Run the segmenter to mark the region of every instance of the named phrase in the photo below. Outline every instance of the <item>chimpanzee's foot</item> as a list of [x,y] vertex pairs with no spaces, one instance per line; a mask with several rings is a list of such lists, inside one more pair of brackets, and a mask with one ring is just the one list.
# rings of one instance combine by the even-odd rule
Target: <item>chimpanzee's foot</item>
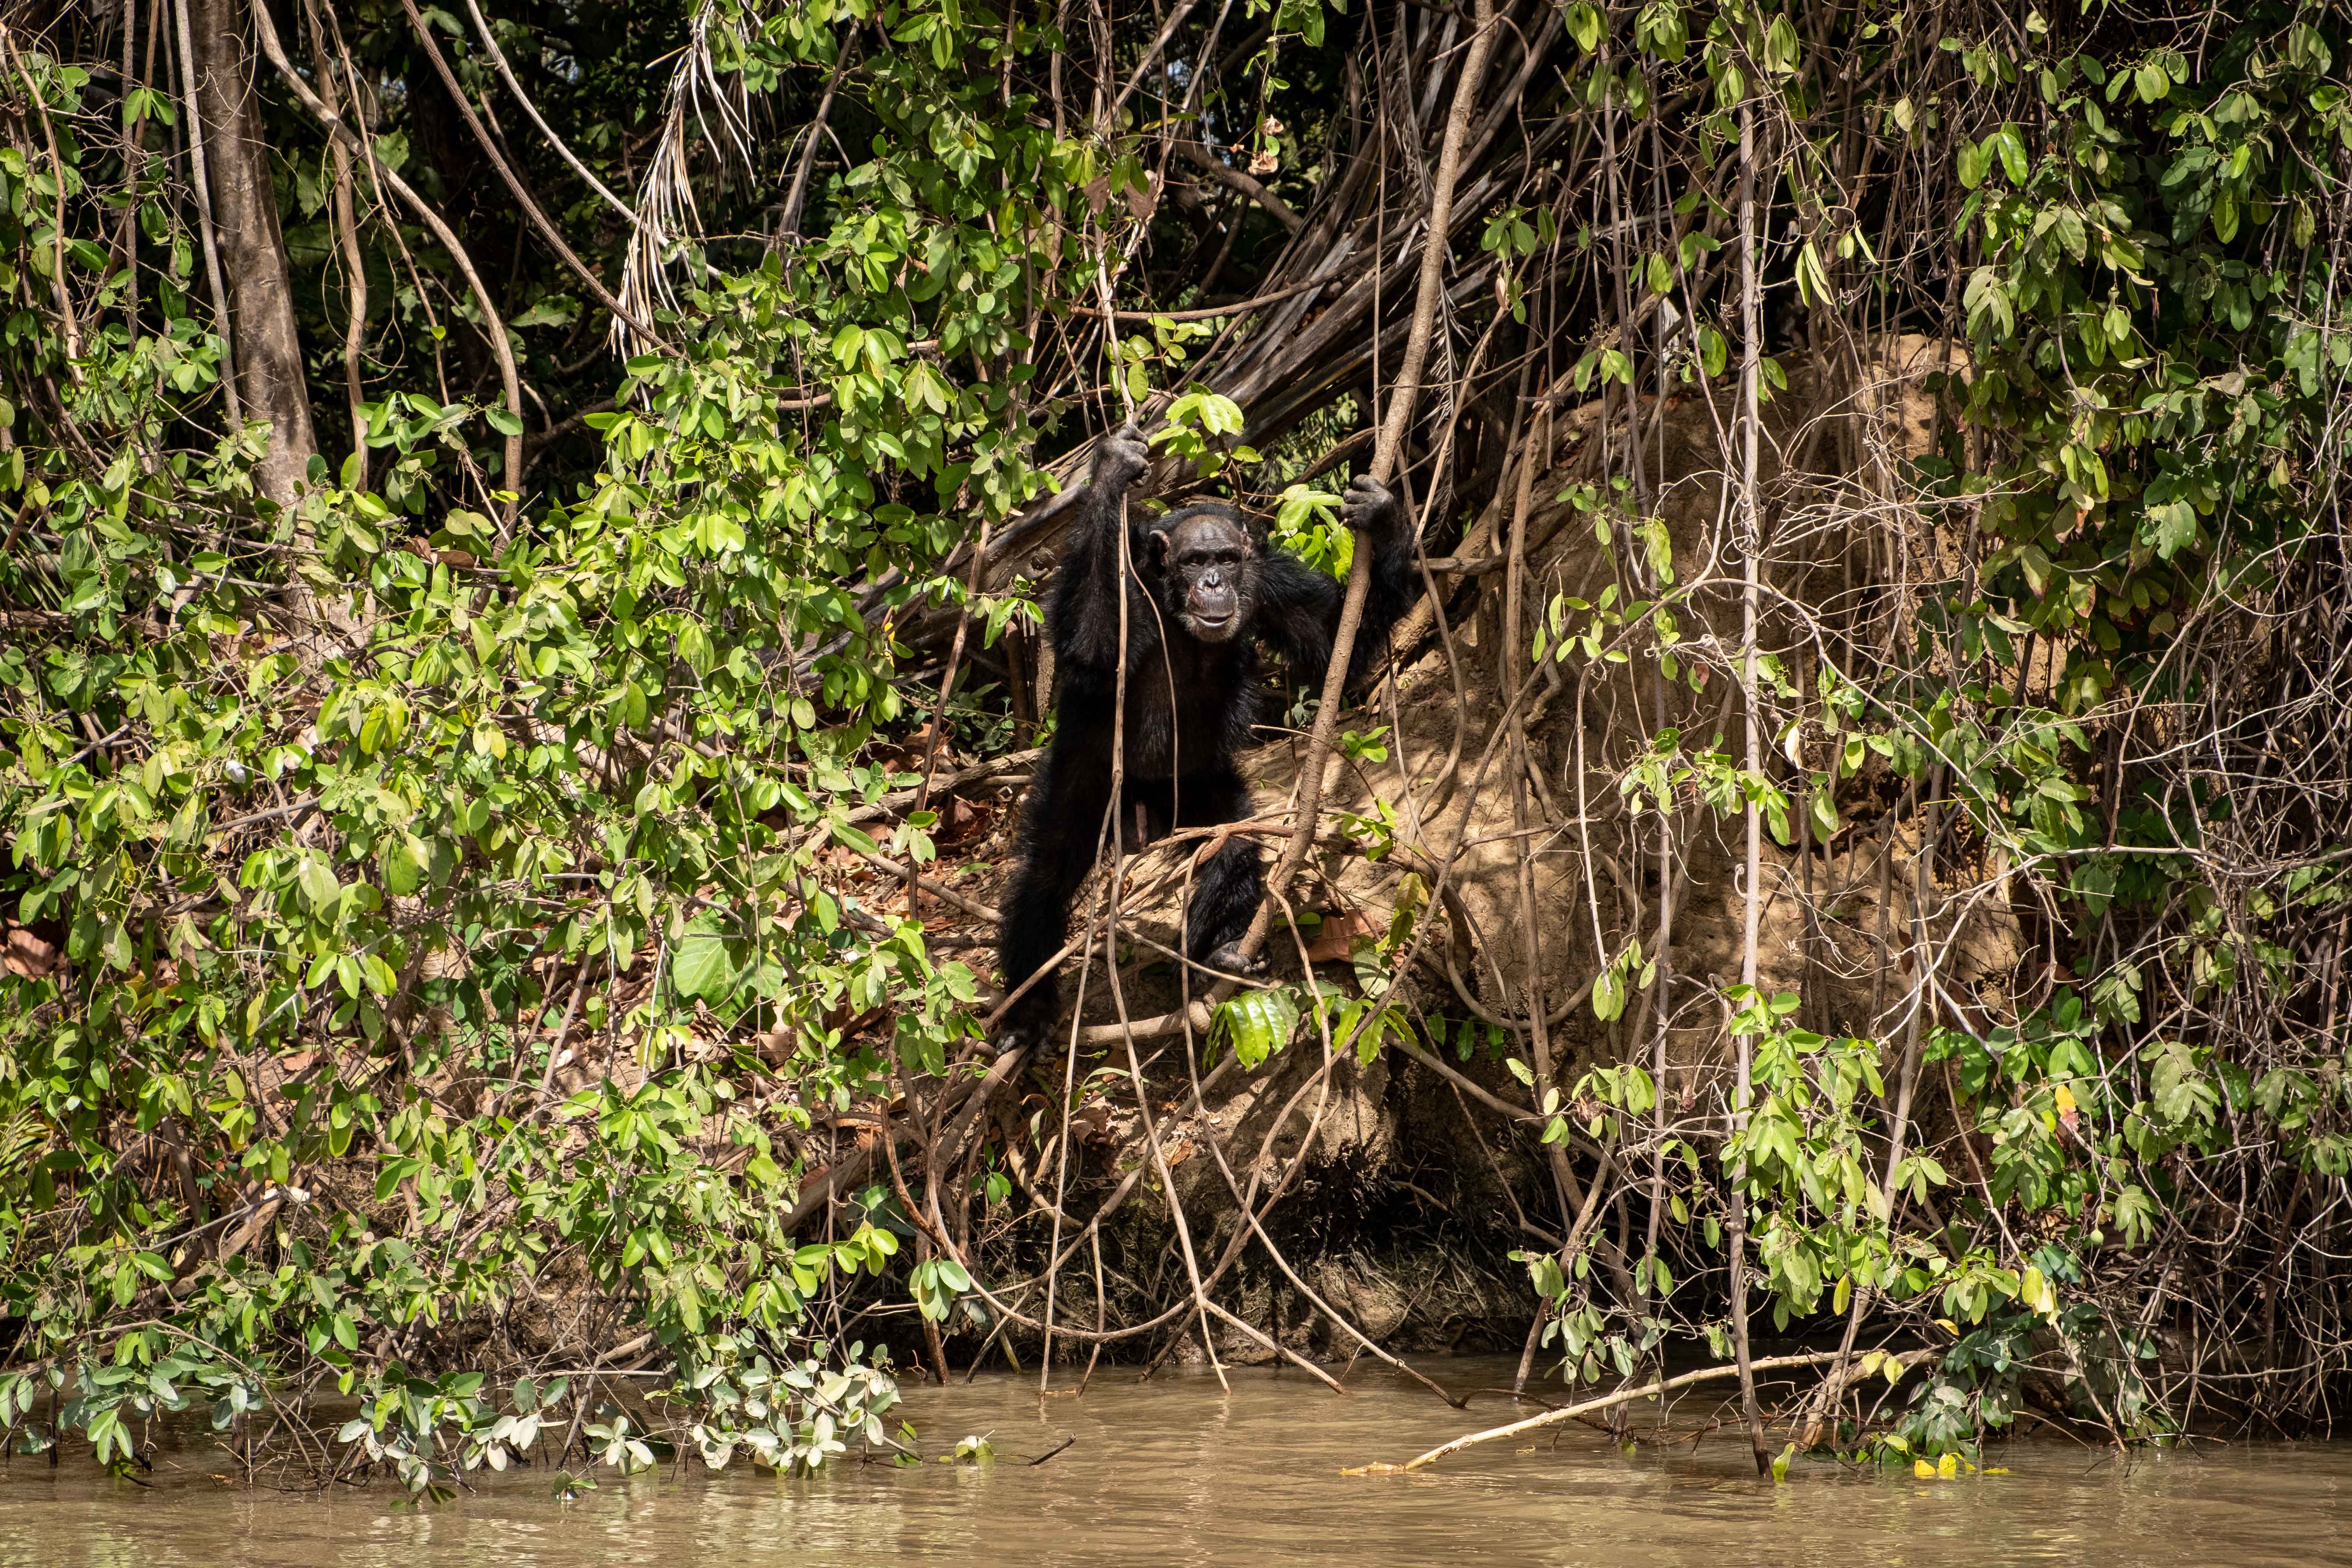
[[1244,954],[1238,942],[1222,944],[1214,949],[1201,962],[1210,970],[1254,978],[1262,976],[1269,973],[1269,966],[1262,956]]
[[1034,1052],[1049,1044],[1053,1032],[1050,1021],[1042,1023],[1032,1020],[1004,1022],[998,1026],[994,1037],[994,1043],[1000,1054],[1020,1051]]

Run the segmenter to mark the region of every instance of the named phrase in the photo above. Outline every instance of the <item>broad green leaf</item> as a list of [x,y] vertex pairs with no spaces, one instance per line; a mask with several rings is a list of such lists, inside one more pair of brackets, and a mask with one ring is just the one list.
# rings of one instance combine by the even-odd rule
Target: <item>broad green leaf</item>
[[1301,1016],[1298,1000],[1289,986],[1241,992],[1218,1006],[1212,1028],[1224,1038],[1244,1068],[1255,1068],[1288,1044]]

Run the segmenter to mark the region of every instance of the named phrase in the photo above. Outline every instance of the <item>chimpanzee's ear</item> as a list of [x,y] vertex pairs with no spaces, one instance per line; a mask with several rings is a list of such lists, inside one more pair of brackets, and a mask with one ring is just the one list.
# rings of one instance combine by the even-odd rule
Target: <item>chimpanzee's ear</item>
[[1163,528],[1151,530],[1146,536],[1146,557],[1149,563],[1154,570],[1164,571],[1171,545],[1170,531]]

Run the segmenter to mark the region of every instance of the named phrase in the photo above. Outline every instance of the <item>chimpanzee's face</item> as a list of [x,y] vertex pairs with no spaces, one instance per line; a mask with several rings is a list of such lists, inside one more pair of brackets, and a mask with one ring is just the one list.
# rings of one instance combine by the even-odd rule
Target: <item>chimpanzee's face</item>
[[1212,512],[1190,515],[1154,537],[1165,576],[1165,602],[1189,634],[1201,642],[1222,643],[1245,633],[1255,615],[1258,595],[1258,561],[1254,539],[1244,528],[1229,517]]

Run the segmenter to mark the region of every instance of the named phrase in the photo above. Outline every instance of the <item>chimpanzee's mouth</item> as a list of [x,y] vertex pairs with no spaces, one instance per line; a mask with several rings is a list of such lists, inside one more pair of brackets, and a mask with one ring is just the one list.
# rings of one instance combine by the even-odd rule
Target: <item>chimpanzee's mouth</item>
[[1192,617],[1195,625],[1201,631],[1211,633],[1221,632],[1230,625],[1234,618],[1232,614],[1214,616],[1195,613]]

